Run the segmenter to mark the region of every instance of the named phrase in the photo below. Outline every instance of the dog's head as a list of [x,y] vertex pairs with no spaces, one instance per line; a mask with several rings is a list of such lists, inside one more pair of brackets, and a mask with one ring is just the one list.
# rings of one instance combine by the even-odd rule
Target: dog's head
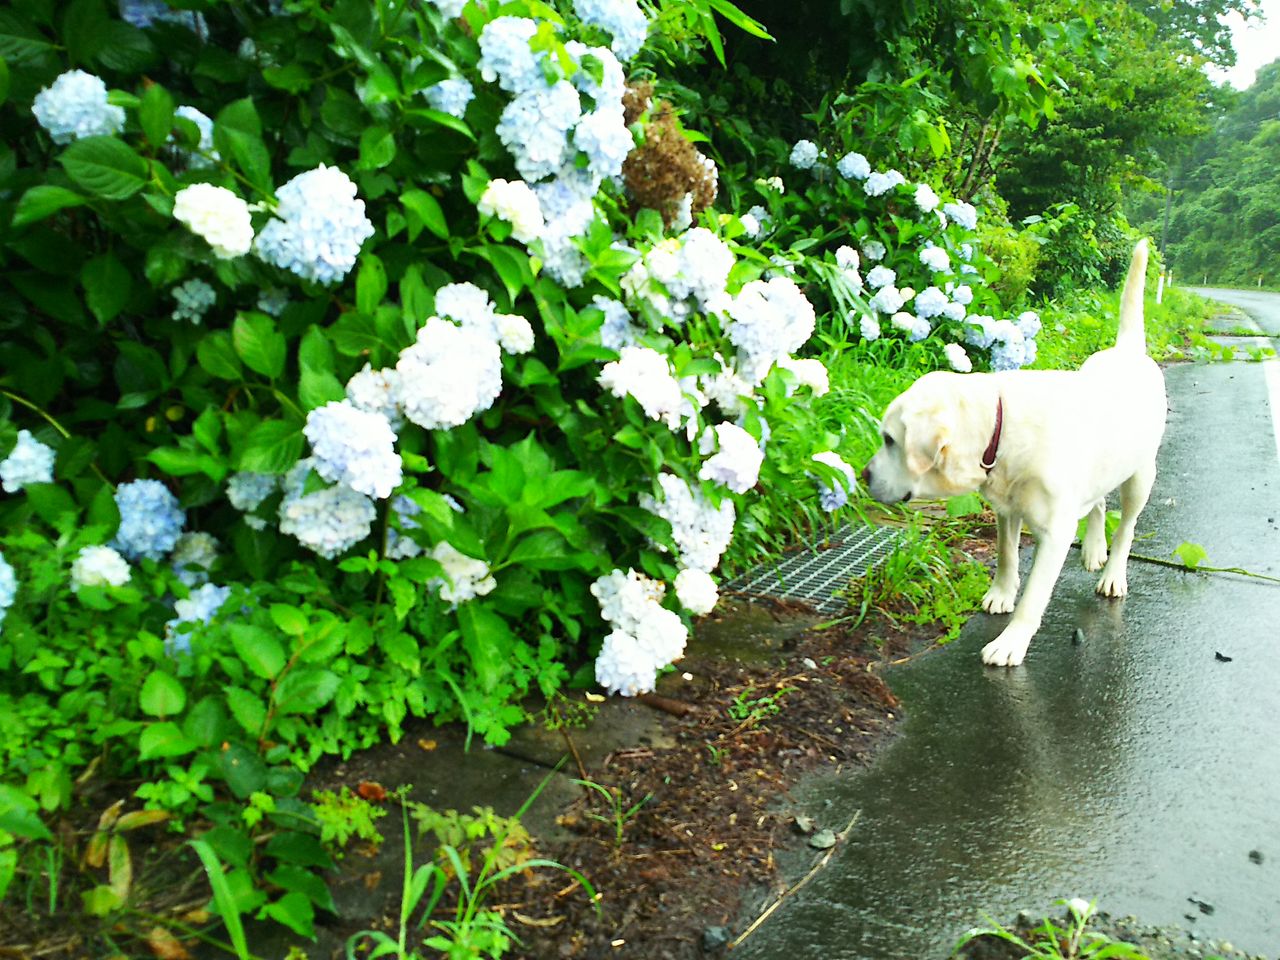
[[936,371],[925,375],[889,404],[882,421],[882,446],[861,474],[873,498],[883,503],[900,502],[919,497],[928,498],[960,495],[977,489],[987,477],[979,462],[989,441],[990,415],[981,416],[985,405],[974,396],[975,376]]

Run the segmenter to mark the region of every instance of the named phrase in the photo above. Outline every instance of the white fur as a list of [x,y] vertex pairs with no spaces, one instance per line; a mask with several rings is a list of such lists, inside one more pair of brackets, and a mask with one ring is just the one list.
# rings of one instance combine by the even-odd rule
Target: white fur
[[[1081,553],[1086,570],[1102,570],[1096,592],[1110,598],[1127,594],[1126,568],[1137,518],[1146,503],[1154,480],[1156,456],[1165,428],[1166,402],[1162,372],[1146,354],[1142,309],[1147,253],[1146,240],[1136,246],[1123,293],[1117,344],[1090,357],[1078,371],[1021,371],[987,374],[929,373],[890,403],[883,419],[885,443],[863,473],[872,495],[884,503],[981,491],[997,515],[997,569],[982,605],[989,613],[1013,613],[1004,630],[981,651],[984,663],[1000,666],[1020,665],[1038,627],[1082,515],[1089,518]],[[1019,602],[1018,541],[1024,523],[1037,541],[1033,564]],[[1119,488],[1122,515],[1108,554],[1104,528],[1106,495]],[[988,474],[979,464],[993,434],[998,399],[1003,403],[1003,424],[995,466]]]

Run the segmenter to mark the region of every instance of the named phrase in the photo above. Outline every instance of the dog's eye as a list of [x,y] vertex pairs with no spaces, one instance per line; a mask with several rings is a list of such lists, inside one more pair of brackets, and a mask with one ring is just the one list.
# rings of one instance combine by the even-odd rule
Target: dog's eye
[[885,447],[891,447],[894,445],[894,441],[893,437],[886,433],[882,434]]

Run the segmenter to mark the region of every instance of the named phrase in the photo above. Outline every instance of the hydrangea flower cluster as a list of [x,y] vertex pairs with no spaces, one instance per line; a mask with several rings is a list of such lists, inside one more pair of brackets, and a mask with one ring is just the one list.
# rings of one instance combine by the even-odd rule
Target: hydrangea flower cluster
[[512,235],[518,242],[529,244],[540,238],[545,228],[545,222],[538,196],[525,181],[509,181],[499,178],[489,182],[477,205],[478,211],[484,216],[494,216],[512,224]]
[[648,494],[641,495],[639,503],[642,508],[669,522],[681,562],[688,568],[710,572],[717,566],[732,537],[736,514],[732,500],[726,499],[714,506],[707,497],[676,475],[663,472],[657,479],[663,495],[660,501]]
[[207,582],[209,574],[218,558],[218,542],[211,534],[204,532],[189,532],[181,535],[175,545],[170,558],[170,562],[179,580],[188,586],[193,587]]
[[207,36],[208,30],[206,21],[201,13],[188,10],[175,10],[164,0],[119,0],[118,7],[122,20],[142,30],[151,27],[156,23],[172,23],[185,27],[203,38]]
[[198,183],[179,190],[174,199],[174,217],[194,233],[206,240],[218,258],[228,259],[244,255],[251,249],[254,233],[247,204],[231,190],[208,183]]
[[[1037,352],[1037,344],[1034,337],[1028,337],[1020,326],[1009,320],[996,320],[988,315],[973,315],[967,318],[965,342],[979,349],[990,349],[992,369],[998,371],[1013,370],[1034,362]],[[1037,316],[1034,324],[1027,323],[1027,328],[1038,330],[1039,321]]]
[[636,399],[649,419],[662,422],[673,431],[679,428],[685,401],[680,382],[675,378],[667,358],[653,348],[638,346],[624,346],[620,352],[620,358],[605,365],[598,377],[601,386],[617,397],[631,396]]
[[643,46],[648,28],[648,21],[636,0],[574,0],[574,13],[585,23],[601,27],[612,35],[611,49],[618,59],[625,62],[633,58]]
[[254,242],[255,251],[264,261],[291,272],[305,280],[325,284],[340,280],[351,270],[362,245],[375,231],[365,212],[364,202],[356,197],[357,187],[342,170],[322,165],[296,176],[277,191],[277,206],[274,217],[262,228]]
[[606,638],[596,661],[596,681],[609,692],[630,696],[653,691],[657,671],[682,656],[687,639],[687,629],[677,614],[661,605],[665,586],[629,569],[626,573],[616,569],[609,574],[598,578],[590,588],[600,605],[602,617],[614,627]]
[[696,616],[703,616],[712,612],[719,600],[718,588],[713,578],[705,571],[688,568],[681,570],[675,579],[674,586],[677,598],[683,607]]
[[821,480],[817,481],[820,506],[827,512],[832,512],[848,504],[850,491],[856,488],[856,470],[835,452],[821,452],[813,455],[812,459],[840,472],[846,478],[843,485],[837,483],[834,487]]
[[438,317],[431,317],[418,332],[416,342],[401,353],[396,366],[395,398],[409,420],[426,429],[451,429],[490,407],[501,393],[501,352],[497,341],[475,326],[458,326]]
[[937,246],[930,245],[921,250],[919,254],[920,262],[934,272],[948,272],[951,268],[950,258],[945,249]]
[[869,162],[865,156],[856,152],[851,152],[844,155],[837,163],[837,172],[846,179],[864,180],[871,175],[871,168]]
[[439,590],[441,598],[455,606],[491,592],[497,585],[488,565],[484,561],[464,555],[447,542],[441,542],[432,549],[432,557],[440,563],[446,575],[444,579],[435,578],[428,582],[428,586]]
[[121,521],[111,545],[130,561],[142,558],[158,559],[173,549],[181,534],[186,518],[177,498],[158,480],[143,479],[119,485],[114,497]]
[[405,420],[397,398],[399,375],[395,368],[374,369],[368,362],[364,367],[349,379],[345,387],[346,397],[355,408],[362,411],[379,414],[386,419],[393,431],[398,432]]
[[944,204],[943,212],[950,220],[966,230],[975,230],[977,226],[978,216],[976,208],[972,205],[963,201],[955,201]]
[[9,609],[16,600],[17,584],[16,576],[12,567],[0,552],[0,625],[2,625]]
[[706,453],[713,448],[717,451],[702,463],[698,478],[720,484],[739,494],[745,493],[756,485],[764,456],[763,451],[752,436],[745,430],[734,424],[725,422],[709,428],[703,434],[702,452]]
[[656,314],[678,323],[687,317],[696,306],[708,312],[719,312],[730,304],[725,288],[735,261],[733,253],[719,237],[706,228],[698,227],[688,231],[679,238],[670,238],[657,244],[638,259],[622,280],[622,287],[629,297],[647,306]]
[[863,186],[865,194],[870,197],[878,197],[905,183],[907,179],[899,172],[893,169],[884,172],[876,171],[869,174],[864,181]]
[[214,147],[214,121],[194,106],[180,105],[174,111],[175,116],[190,121],[196,126],[199,133],[199,140],[195,150],[182,149],[181,154],[185,159],[187,166],[192,169],[205,169],[211,167],[220,159],[220,155]]
[[34,437],[28,430],[23,429],[18,432],[16,445],[7,457],[0,463],[0,485],[6,493],[14,493],[23,489],[27,484],[52,483],[55,458],[54,450]]
[[728,305],[727,312],[732,321],[727,330],[728,338],[738,350],[738,369],[748,381],[758,384],[764,379],[774,364],[798,350],[812,335],[816,322],[814,308],[794,281],[788,277],[776,277],[766,280],[755,280],[747,283]]
[[267,521],[263,518],[254,514],[258,507],[279,488],[278,479],[274,475],[250,472],[237,472],[228,479],[227,494],[228,500],[234,508],[246,514],[244,518],[246,525],[256,530],[266,529]]
[[972,372],[972,361],[961,343],[948,343],[943,346],[944,354],[951,369],[956,372],[965,373]]
[[108,546],[97,545],[81,548],[71,566],[70,573],[72,592],[78,592],[82,587],[109,586],[122,586],[131,580],[131,571],[128,562],[118,551]]
[[174,605],[175,617],[165,623],[165,653],[172,656],[189,653],[191,646],[191,630],[182,628],[181,624],[207,624],[231,596],[231,587],[206,583],[192,590],[187,598],[177,600]]
[[472,84],[464,78],[456,77],[440,81],[421,91],[431,108],[461,119],[475,94]]
[[400,456],[393,450],[397,437],[386,417],[381,413],[360,410],[347,400],[330,402],[309,412],[302,432],[312,447],[315,471],[326,481],[345,484],[361,494],[378,499],[386,499],[402,481],[402,466]]
[[34,98],[32,110],[39,125],[46,130],[55,144],[66,144],[84,137],[114,135],[122,131],[125,123],[125,111],[122,107],[109,104],[107,88],[100,78],[78,69],[62,73],[49,87],[41,90]]
[[411,498],[403,494],[392,498],[390,506],[390,514],[391,522],[388,527],[384,555],[391,560],[407,559],[419,556],[423,553],[423,548],[405,532],[421,528],[415,518],[422,510],[421,506]]
[[814,167],[820,156],[820,150],[814,142],[806,139],[802,139],[794,144],[790,154],[789,160],[792,166],[802,170],[808,170]]
[[215,289],[207,282],[199,278],[190,278],[170,291],[176,305],[170,316],[176,321],[199,325],[208,311],[216,304],[217,295]]
[[325,558],[332,559],[370,535],[377,512],[370,498],[343,484],[305,493],[306,478],[316,465],[313,458],[305,458],[297,463],[283,479],[284,496],[278,510],[280,532],[293,536],[306,547]]

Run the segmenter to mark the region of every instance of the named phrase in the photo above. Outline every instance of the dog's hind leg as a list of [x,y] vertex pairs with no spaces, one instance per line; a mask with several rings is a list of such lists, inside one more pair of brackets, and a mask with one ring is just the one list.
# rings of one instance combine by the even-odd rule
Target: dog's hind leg
[[1102,569],[1107,559],[1108,553],[1105,529],[1106,511],[1106,503],[1104,499],[1094,504],[1087,516],[1086,530],[1082,545],[1082,557],[1084,568],[1091,572]]
[[1121,485],[1121,520],[1113,538],[1110,555],[1096,588],[1098,595],[1110,597],[1123,597],[1127,595],[1127,564],[1138,517],[1146,504],[1155,479],[1155,462],[1143,466]]
[[991,586],[982,599],[982,608],[989,613],[998,614],[1010,613],[1014,609],[1019,583],[1019,546],[1022,522],[1020,516],[997,513],[997,565]]
[[997,666],[1016,666],[1022,663],[1029,644],[1038,629],[1070,546],[1074,539],[1075,519],[1067,515],[1037,537],[1037,543],[1032,567],[1022,595],[1006,628],[982,649],[982,658],[985,664]]

